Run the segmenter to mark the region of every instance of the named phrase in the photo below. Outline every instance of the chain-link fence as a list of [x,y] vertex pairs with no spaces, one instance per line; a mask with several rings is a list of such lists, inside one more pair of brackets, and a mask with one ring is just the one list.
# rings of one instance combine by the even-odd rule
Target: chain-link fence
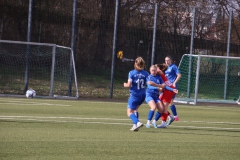
[[[23,41],[27,41],[27,37],[30,32],[31,42],[50,43],[70,47],[74,43],[74,51],[79,85],[80,97],[109,97],[113,88],[113,98],[126,98],[128,95],[128,91],[122,87],[122,83],[127,80],[128,71],[134,68],[131,60],[139,56],[143,57],[147,65],[147,71],[151,64],[158,63],[163,63],[165,56],[170,55],[174,58],[176,65],[180,62],[182,55],[190,53],[195,54],[222,55],[227,56],[228,47],[229,42],[229,56],[239,56],[239,28],[237,27],[239,23],[239,12],[233,10],[233,17],[230,24],[229,21],[230,13],[233,8],[224,6],[225,4],[209,1],[205,2],[191,1],[177,1],[127,0],[90,0],[86,1],[82,0],[31,0],[27,1],[21,0],[0,0],[0,39],[6,40]],[[118,59],[116,55],[121,50],[123,54],[124,59]],[[76,17],[74,17],[73,10],[75,4],[76,6]],[[32,5],[31,12],[29,12],[29,7],[30,1]],[[73,42],[71,35],[75,28]],[[228,32],[231,23],[231,34]],[[31,21],[29,21],[29,15],[31,15]],[[76,23],[71,23],[74,19]],[[114,85],[111,89],[111,83]]]

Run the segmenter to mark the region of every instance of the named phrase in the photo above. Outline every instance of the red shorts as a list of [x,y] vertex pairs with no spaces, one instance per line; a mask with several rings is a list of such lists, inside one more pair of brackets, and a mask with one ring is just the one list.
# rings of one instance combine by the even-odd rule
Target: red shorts
[[168,90],[164,90],[163,92],[159,97],[159,98],[163,103],[167,103],[165,102],[170,103],[172,99],[175,94],[174,92]]

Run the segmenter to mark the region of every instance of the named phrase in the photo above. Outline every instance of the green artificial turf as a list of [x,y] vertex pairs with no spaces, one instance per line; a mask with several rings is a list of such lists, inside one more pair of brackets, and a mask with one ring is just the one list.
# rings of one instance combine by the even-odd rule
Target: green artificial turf
[[[119,159],[128,160],[142,159],[147,160],[155,159],[170,160],[216,160],[239,159],[240,155],[240,117],[239,119],[240,110],[239,106],[215,105],[201,105],[197,106],[177,104],[180,121],[174,122],[167,129],[158,129],[152,128],[148,129],[144,127],[137,132],[133,132],[129,130],[132,126],[130,119],[126,115],[126,102],[111,102],[72,100],[36,99],[0,98],[0,159],[9,160],[54,160],[78,159],[89,160],[121,160]],[[149,107],[145,104],[139,108],[140,119],[142,123],[146,123]]]

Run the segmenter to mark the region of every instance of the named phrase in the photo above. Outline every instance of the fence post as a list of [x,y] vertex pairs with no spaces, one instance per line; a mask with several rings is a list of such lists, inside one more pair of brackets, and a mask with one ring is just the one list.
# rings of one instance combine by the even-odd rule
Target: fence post
[[[28,89],[29,72],[29,61],[30,51],[30,47],[28,43],[27,47],[26,60],[25,80],[24,89],[24,95]],[[27,42],[30,42],[31,40],[31,33],[32,17],[32,2],[33,4],[32,0],[29,0],[29,5],[28,20],[28,27],[27,38]]]
[[[232,23],[232,19],[233,11],[230,11],[229,25],[228,34],[227,49],[227,55],[229,58],[230,51],[231,37]],[[228,82],[228,67],[229,59],[226,59],[226,63],[225,76],[224,91],[224,100],[226,100],[227,96],[226,98],[227,92],[227,88],[228,90],[227,86]]]
[[56,45],[54,45],[52,49],[52,65],[51,70],[50,85],[50,91],[49,96],[52,97],[53,97],[54,82],[54,73],[55,69],[56,57]]
[[153,35],[152,50],[152,54],[151,65],[153,65],[154,64],[155,54],[156,37],[157,23],[158,9],[158,4],[156,1],[155,6],[154,21],[153,31]]
[[192,61],[192,57],[194,45],[194,40],[195,24],[196,13],[196,9],[194,6],[193,13],[192,28],[191,37],[190,50],[189,65],[188,80],[187,94],[187,98],[190,98],[190,94],[191,78],[191,71]]
[[[72,23],[72,28],[71,43],[71,47],[73,54],[74,57],[75,53],[75,48],[74,50],[75,46],[74,44],[75,42],[75,36],[76,20],[76,13],[77,1],[75,0],[73,0],[73,8]],[[70,67],[69,82],[68,91],[68,95],[71,96],[72,92],[72,85],[73,69],[73,59],[70,53]]]
[[119,0],[116,0],[115,11],[114,26],[113,42],[112,58],[111,73],[111,79],[110,92],[110,96],[111,100],[113,96],[113,91],[114,77],[115,65],[116,51],[116,47],[117,31],[118,16]]

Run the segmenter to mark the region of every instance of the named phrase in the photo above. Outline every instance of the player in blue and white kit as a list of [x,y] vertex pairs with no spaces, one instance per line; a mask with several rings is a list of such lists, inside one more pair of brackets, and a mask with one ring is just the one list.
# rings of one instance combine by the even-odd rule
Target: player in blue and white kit
[[[165,75],[167,78],[173,85],[177,90],[178,88],[178,81],[180,80],[181,76],[180,70],[178,68],[173,62],[173,61],[171,57],[172,56],[168,56],[166,57],[165,58],[165,63],[166,63],[168,67],[166,71],[165,70]],[[179,119],[177,112],[176,107],[173,102],[174,98],[175,98],[176,94],[175,94],[170,105],[170,108],[174,116],[175,121],[178,121]]]
[[124,87],[129,87],[130,89],[130,96],[128,100],[127,112],[128,118],[129,116],[133,123],[133,127],[129,130],[135,131],[139,131],[137,130],[144,125],[140,122],[138,118],[138,113],[137,111],[140,105],[144,102],[146,94],[146,83],[148,75],[149,75],[147,71],[144,70],[145,66],[145,63],[142,57],[138,57],[135,61],[134,66],[135,69],[129,72],[128,78],[128,82],[126,83],[124,83]]
[[163,103],[160,101],[159,96],[159,88],[165,88],[168,90],[173,91],[173,89],[166,85],[163,80],[158,74],[157,76],[157,67],[154,65],[153,64],[150,68],[150,73],[151,73],[148,77],[147,81],[148,87],[146,93],[146,97],[145,101],[147,102],[150,107],[149,114],[148,112],[148,117],[146,125],[146,128],[150,128],[150,124],[154,114],[155,110],[158,109],[158,112],[163,114],[162,120],[162,124],[159,126],[156,125],[155,121],[152,122],[152,125],[156,128],[165,128],[166,126],[166,121],[168,116],[168,112]]
[[[147,86],[147,88],[145,101],[147,102],[150,108],[148,115],[147,122],[145,126],[147,127],[145,128],[150,128],[152,118],[153,118],[154,113],[157,108],[158,110],[158,112],[162,113],[164,109],[163,106],[162,102],[159,99],[159,87],[165,88],[166,85],[162,83],[164,83],[162,79],[158,74],[157,76],[157,70],[156,66],[152,65],[150,68],[150,74],[147,79],[148,88]],[[160,87],[154,86],[152,86],[150,82],[152,82],[159,86]],[[156,128],[157,128],[156,125],[157,124],[151,124]]]

